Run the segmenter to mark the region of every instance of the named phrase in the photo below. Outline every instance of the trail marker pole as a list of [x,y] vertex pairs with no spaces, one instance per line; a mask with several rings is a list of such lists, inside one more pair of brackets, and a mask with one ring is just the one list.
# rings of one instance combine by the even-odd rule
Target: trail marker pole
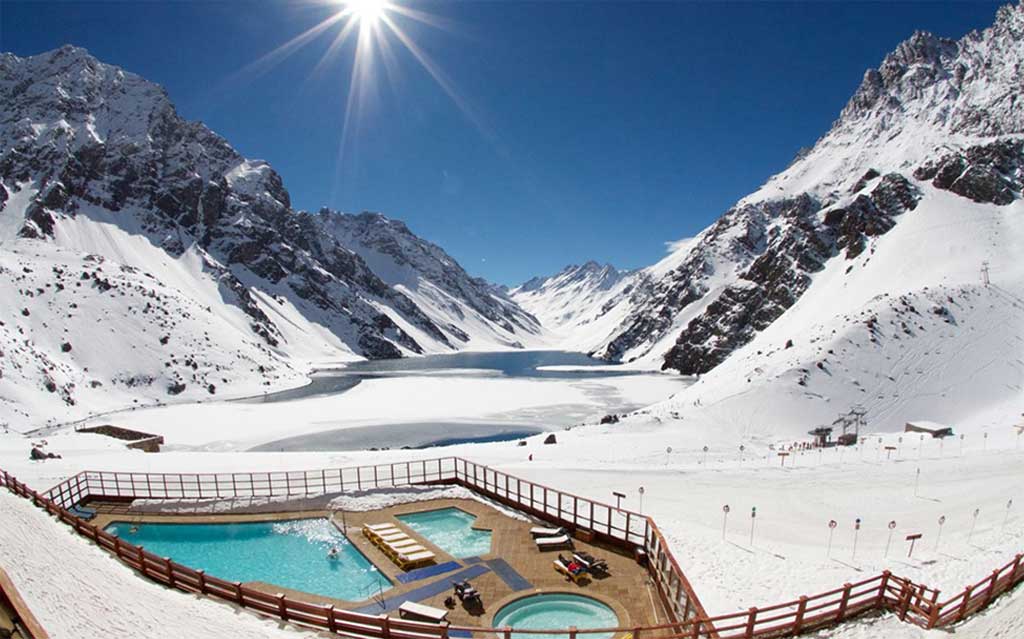
[[834,531],[838,523],[834,520],[830,520],[828,523],[829,533],[827,548],[827,558],[830,558]]
[[901,435],[899,438],[898,436],[898,443],[897,458],[901,457],[901,453],[903,438]]
[[983,434],[983,451],[987,451],[987,445],[988,433],[986,432],[984,433]]
[[756,507],[752,507],[751,512],[751,523],[750,540],[750,544],[753,548],[754,533],[756,517]]
[[916,470],[915,481],[915,485],[914,496],[917,497],[919,493],[919,489],[920,475],[921,472],[919,466]]
[[744,460],[744,454],[745,446],[741,444],[739,447],[741,466]]
[[707,455],[709,450],[709,446],[705,445],[702,450],[703,450],[703,465],[707,466],[706,465],[707,459]]
[[730,511],[730,506],[727,504],[722,507],[723,515],[722,538],[724,541],[726,537],[727,518]]
[[669,464],[670,455],[672,451],[672,447],[670,446],[666,448],[666,457],[665,466],[667,467]]
[[922,455],[923,443],[924,439],[924,435],[922,434],[919,439],[918,455],[918,459],[920,462]]
[[855,521],[855,526],[853,544],[852,551],[851,560],[855,560],[859,532],[861,525],[861,519],[857,518]]
[[781,467],[785,468],[785,460],[788,455],[789,457],[789,452],[779,452],[778,455],[780,457],[781,463]]
[[894,530],[896,527],[896,520],[891,520],[888,524],[889,533],[885,550],[884,557],[887,558],[890,548]]
[[939,528],[936,540],[935,551],[937,552],[941,538],[942,529],[944,524],[947,518],[943,515],[938,518],[938,524]]
[[980,512],[980,508],[975,508],[972,515],[972,522],[967,539],[967,543],[970,544],[971,539],[973,535],[975,528],[977,519]]
[[643,513],[643,499],[645,492],[645,488],[641,485],[638,490],[639,496],[639,511],[642,516]]
[[913,550],[914,550],[915,542],[923,536],[920,532],[915,534],[910,534],[906,536],[906,540],[911,542],[911,544],[908,553],[908,558],[911,558]]
[[959,456],[963,458],[964,440],[965,435],[962,432],[959,437],[960,441],[960,451]]
[[1006,512],[1004,516],[1004,519],[1001,526],[1000,532],[1001,534],[1004,532],[1008,519],[1013,502],[1013,500],[1009,499],[1006,506]]

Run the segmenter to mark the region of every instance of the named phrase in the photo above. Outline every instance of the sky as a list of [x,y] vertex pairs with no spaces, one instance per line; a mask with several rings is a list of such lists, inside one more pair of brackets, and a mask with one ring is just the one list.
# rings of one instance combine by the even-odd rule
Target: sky
[[[667,243],[696,234],[826,132],[864,75],[916,29],[956,38],[992,23],[998,2],[831,3],[403,2],[404,6],[429,15],[431,25],[394,10],[387,15],[413,45],[418,57],[385,28],[351,91],[357,38],[351,37],[326,56],[343,22],[333,23],[286,56],[264,56],[339,11],[339,3],[328,0],[245,2],[4,2],[0,3],[0,50],[28,56],[69,43],[164,86],[182,116],[204,122],[247,157],[267,160],[282,175],[295,207],[314,211],[324,206],[348,212],[377,211],[406,222],[414,232],[446,249],[472,274],[509,285],[591,259],[628,269],[650,265],[665,255]],[[384,65],[382,42],[390,53]]]

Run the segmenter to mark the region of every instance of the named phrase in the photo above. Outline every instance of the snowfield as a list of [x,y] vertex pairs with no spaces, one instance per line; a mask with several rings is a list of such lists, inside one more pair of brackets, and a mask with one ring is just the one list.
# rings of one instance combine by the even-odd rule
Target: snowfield
[[26,501],[5,491],[0,491],[0,509],[4,514],[0,532],[0,559],[30,609],[52,639],[87,639],[143,637],[157,639],[239,637],[266,638],[310,636],[287,623],[271,620],[223,603],[170,590],[141,578],[130,569]]

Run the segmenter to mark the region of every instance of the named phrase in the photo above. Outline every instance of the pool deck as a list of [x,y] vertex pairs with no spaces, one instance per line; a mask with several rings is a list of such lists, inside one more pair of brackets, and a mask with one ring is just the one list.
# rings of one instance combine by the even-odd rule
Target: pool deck
[[[360,602],[343,601],[257,582],[247,585],[273,593],[283,593],[293,598],[371,614],[385,613],[398,617],[397,608],[403,601],[409,600],[444,609],[444,599],[452,595],[451,581],[468,578],[482,595],[484,607],[467,609],[456,598],[456,607],[449,612],[448,620],[452,625],[489,626],[494,614],[504,604],[519,597],[540,592],[572,592],[591,596],[611,606],[618,615],[622,627],[667,623],[667,616],[652,585],[648,585],[648,572],[622,550],[574,540],[574,547],[606,559],[610,567],[609,576],[576,585],[554,570],[553,563],[560,552],[567,555],[569,550],[539,552],[529,532],[537,523],[525,518],[514,518],[483,502],[471,499],[439,499],[403,504],[373,511],[334,513],[324,510],[301,510],[281,512],[236,512],[220,514],[139,513],[123,503],[95,502],[89,504],[99,512],[93,523],[103,527],[114,521],[178,523],[218,523],[264,521],[330,516],[337,527],[347,526],[347,537],[393,584],[392,588]],[[473,527],[492,531],[491,552],[480,557],[460,558],[452,557],[397,519],[398,515],[451,507],[458,508],[477,517]],[[402,583],[398,575],[416,576],[416,571],[403,572],[361,533],[363,523],[392,523],[437,555],[436,564],[457,563],[451,570]]]

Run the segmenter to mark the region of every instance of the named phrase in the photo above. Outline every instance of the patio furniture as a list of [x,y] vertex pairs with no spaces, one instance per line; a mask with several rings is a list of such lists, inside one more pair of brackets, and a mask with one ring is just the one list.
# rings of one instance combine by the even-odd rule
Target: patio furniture
[[562,535],[555,537],[541,537],[534,540],[539,550],[550,550],[566,548],[572,548],[572,539],[566,535]]
[[405,601],[398,608],[400,617],[405,618],[419,619],[439,623],[445,621],[448,611],[409,601]]

